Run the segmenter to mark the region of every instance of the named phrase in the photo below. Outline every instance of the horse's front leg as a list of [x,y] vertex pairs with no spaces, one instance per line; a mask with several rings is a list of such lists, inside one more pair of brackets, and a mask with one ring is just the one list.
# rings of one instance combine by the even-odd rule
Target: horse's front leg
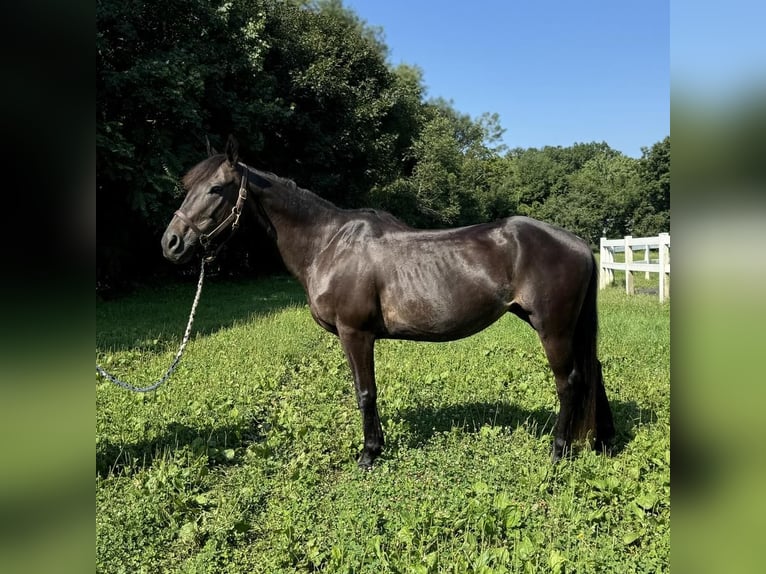
[[358,460],[358,465],[365,469],[370,469],[375,459],[381,453],[384,442],[382,429],[376,405],[377,394],[374,370],[374,347],[375,337],[370,333],[353,329],[339,327],[338,333],[352,373],[354,380],[358,404],[363,420],[364,448]]

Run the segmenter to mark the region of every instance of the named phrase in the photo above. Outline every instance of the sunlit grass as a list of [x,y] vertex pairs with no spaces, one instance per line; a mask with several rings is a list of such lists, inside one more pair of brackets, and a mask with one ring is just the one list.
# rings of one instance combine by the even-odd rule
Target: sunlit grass
[[[135,395],[102,381],[96,384],[97,569],[104,572],[287,572],[317,570],[331,572],[644,572],[668,570],[670,449],[669,304],[659,305],[655,295],[626,296],[618,285],[600,292],[601,357],[618,433],[617,451],[611,458],[584,450],[553,468],[549,459],[550,433],[558,407],[553,382],[535,332],[511,315],[474,337],[445,345],[381,340],[376,349],[379,406],[387,443],[384,454],[370,474],[358,469],[354,460],[361,443],[361,426],[348,368],[337,340],[313,323],[300,288],[291,280],[279,278],[256,282],[207,282],[198,314],[198,327],[176,374],[156,394]],[[97,359],[131,382],[148,383],[165,369],[179,342],[193,294],[193,284],[144,291],[97,306]]]

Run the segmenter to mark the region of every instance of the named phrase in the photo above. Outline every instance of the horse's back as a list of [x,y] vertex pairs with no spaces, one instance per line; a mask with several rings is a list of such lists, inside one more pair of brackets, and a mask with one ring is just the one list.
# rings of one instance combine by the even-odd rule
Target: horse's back
[[565,230],[531,218],[519,216],[471,226],[440,230],[420,230],[406,226],[391,216],[386,217],[377,212],[358,211],[342,225],[312,267],[313,277],[309,297],[314,317],[325,327],[334,330],[338,322],[373,330],[381,337],[406,338],[438,341],[464,337],[485,328],[525,298],[531,303],[541,295],[550,300],[552,288],[564,289],[567,274],[575,272],[582,266],[588,250],[584,242]]
[[513,216],[504,220],[505,228],[517,238],[522,247],[534,244],[534,246],[555,249],[566,248],[580,255],[590,255],[590,248],[584,240],[570,231],[552,224],[526,216]]

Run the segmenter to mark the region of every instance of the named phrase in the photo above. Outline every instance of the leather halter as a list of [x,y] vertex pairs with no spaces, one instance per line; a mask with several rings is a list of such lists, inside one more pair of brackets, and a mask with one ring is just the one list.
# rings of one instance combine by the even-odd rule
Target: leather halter
[[[192,231],[196,235],[201,246],[206,254],[204,258],[208,263],[214,260],[220,250],[223,246],[233,235],[239,227],[239,221],[242,209],[247,199],[247,189],[249,168],[245,165],[240,163],[243,169],[243,173],[238,193],[237,200],[229,215],[216,227],[208,233],[203,233],[191,219],[184,213],[180,209],[175,211],[175,215],[179,217]],[[229,225],[231,228],[229,236],[225,239],[211,252],[211,241],[225,230]]]

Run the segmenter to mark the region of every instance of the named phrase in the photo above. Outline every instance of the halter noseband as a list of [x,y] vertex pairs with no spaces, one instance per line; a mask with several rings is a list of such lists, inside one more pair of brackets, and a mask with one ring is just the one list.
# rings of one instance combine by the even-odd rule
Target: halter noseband
[[[234,234],[239,226],[239,221],[242,209],[247,198],[247,188],[249,168],[245,164],[240,164],[243,168],[243,172],[237,200],[229,215],[215,228],[210,233],[203,233],[191,219],[184,213],[180,209],[175,211],[175,215],[179,217],[195,234],[206,255],[204,258],[208,263],[214,260],[220,250],[223,246]],[[210,242],[221,233],[229,226],[231,227],[229,236],[216,247],[214,251],[210,252]]]

